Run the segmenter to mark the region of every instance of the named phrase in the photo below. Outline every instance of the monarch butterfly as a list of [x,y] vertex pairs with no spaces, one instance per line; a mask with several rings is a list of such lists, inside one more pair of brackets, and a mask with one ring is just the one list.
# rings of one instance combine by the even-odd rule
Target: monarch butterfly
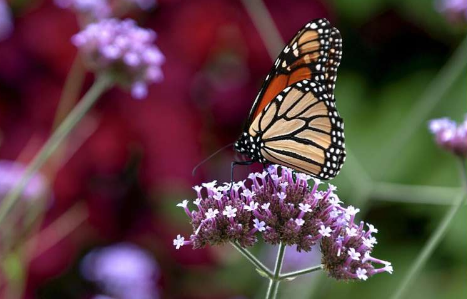
[[337,175],[345,161],[344,124],[335,106],[334,90],[337,70],[342,58],[342,39],[339,31],[331,26],[328,20],[323,18],[314,20],[304,26],[285,47],[278,57],[266,78],[253,104],[242,135],[234,144],[234,149],[239,153],[248,155],[252,160],[245,163],[236,162],[232,164],[249,164],[254,162],[279,164],[312,175],[321,179],[331,179]]

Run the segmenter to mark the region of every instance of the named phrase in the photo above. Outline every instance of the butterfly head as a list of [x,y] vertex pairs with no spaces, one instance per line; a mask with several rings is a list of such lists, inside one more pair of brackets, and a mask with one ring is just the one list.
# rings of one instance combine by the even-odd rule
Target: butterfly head
[[234,143],[234,147],[235,151],[248,156],[253,160],[263,163],[266,161],[261,154],[261,146],[262,148],[261,140],[260,136],[253,137],[245,131],[238,140]]

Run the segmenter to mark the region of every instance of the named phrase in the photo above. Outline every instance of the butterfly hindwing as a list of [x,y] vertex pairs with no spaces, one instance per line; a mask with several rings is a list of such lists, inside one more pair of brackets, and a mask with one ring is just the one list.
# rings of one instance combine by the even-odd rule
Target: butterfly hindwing
[[280,164],[325,179],[333,178],[339,171],[345,159],[345,151],[343,127],[343,122],[336,109],[334,101],[330,98],[324,85],[308,80],[302,80],[286,88],[274,98],[254,121],[251,125],[248,133],[252,136],[261,136],[261,155],[270,162]]

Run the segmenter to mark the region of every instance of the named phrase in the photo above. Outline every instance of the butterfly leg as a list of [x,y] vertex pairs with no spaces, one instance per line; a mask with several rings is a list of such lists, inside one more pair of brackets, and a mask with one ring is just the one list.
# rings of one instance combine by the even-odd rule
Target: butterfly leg
[[231,164],[231,176],[230,189],[229,193],[231,193],[231,190],[233,186],[234,174],[234,169],[236,165],[244,165],[244,166],[252,164],[256,162],[252,160],[248,161],[233,161]]

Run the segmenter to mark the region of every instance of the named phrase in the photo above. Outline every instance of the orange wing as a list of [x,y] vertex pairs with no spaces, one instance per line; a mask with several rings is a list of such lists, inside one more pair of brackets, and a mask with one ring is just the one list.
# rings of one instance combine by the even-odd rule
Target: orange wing
[[327,86],[326,81],[331,77],[326,72],[326,68],[335,65],[338,59],[334,58],[330,63],[330,48],[333,43],[332,35],[337,29],[333,28],[325,18],[315,20],[305,25],[285,47],[276,60],[274,65],[263,84],[261,89],[256,98],[250,113],[246,126],[248,128],[253,121],[270,102],[286,87],[305,79],[312,80]]

